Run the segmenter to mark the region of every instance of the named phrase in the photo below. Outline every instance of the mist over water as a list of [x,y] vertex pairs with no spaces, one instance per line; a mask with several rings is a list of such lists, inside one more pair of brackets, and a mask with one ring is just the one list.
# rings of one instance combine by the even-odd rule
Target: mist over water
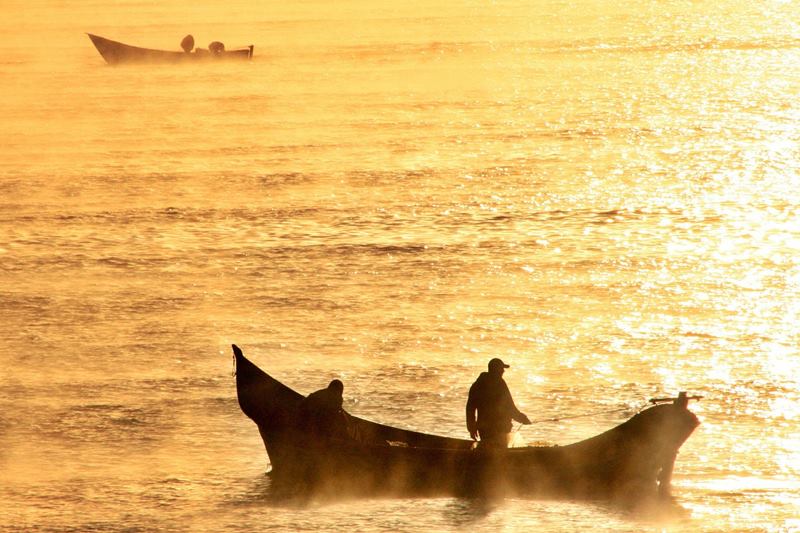
[[[2,25],[0,187],[0,530],[7,531],[407,531],[724,530],[781,531],[799,527],[800,487],[800,179],[798,175],[800,40],[797,6],[790,2],[494,2],[438,2],[420,6],[356,1],[283,5],[205,2],[12,2]],[[492,356],[512,364],[505,376],[518,406],[534,420],[629,407],[628,411],[523,427],[517,440],[567,445],[620,423],[652,397],[685,391],[705,397],[692,407],[703,422],[677,456],[674,494],[691,516],[668,524],[593,504],[510,500],[491,506],[450,498],[320,502],[308,508],[275,503],[270,495],[266,458],[257,429],[239,410],[231,373],[231,342],[261,367],[303,394],[342,378],[346,410],[371,420],[439,434],[466,437],[463,408],[469,386]],[[199,46],[220,39],[228,47],[255,44],[254,61],[242,63],[106,67],[84,32],[137,45],[177,50],[182,36],[192,32]]]

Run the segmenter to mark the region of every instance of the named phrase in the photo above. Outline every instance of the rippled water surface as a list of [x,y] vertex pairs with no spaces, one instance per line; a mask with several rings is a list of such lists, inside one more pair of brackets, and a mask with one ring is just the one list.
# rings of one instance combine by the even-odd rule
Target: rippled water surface
[[[11,1],[1,23],[0,194],[0,530],[15,531],[533,531],[597,530],[786,531],[800,528],[800,129],[800,12],[794,2],[650,1],[432,2],[420,5],[360,1],[284,3],[139,1],[62,3]],[[258,429],[238,409],[231,371],[232,341],[265,370],[305,394],[341,377],[348,411],[372,420],[464,438],[463,407],[468,387],[491,356],[512,363],[506,376],[518,406],[535,420],[607,412],[522,428],[516,440],[564,444],[594,435],[622,421],[651,398],[685,390],[705,397],[692,408],[703,420],[678,457],[673,485],[687,518],[636,516],[598,504],[509,500],[491,506],[450,498],[319,502],[303,508],[273,501]],[[107,67],[83,32],[155,48],[174,49],[190,31],[199,44],[256,45],[253,62]]]

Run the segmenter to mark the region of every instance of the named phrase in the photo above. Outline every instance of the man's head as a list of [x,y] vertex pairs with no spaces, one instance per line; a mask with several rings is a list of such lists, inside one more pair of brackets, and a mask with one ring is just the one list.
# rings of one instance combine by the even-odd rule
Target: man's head
[[509,368],[509,365],[505,364],[501,359],[497,358],[492,358],[488,364],[488,368],[489,374],[499,377],[502,376],[506,368]]
[[330,383],[329,382],[328,389],[340,396],[343,394],[343,382],[337,379],[333,379]]

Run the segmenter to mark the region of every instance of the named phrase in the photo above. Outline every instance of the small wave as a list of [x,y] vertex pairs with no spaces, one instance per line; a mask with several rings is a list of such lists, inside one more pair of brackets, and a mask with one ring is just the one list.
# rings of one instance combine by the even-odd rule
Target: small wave
[[165,411],[155,407],[132,407],[115,404],[99,404],[80,405],[56,412],[53,416],[41,422],[40,432],[51,437],[76,442],[98,442],[113,443],[125,448],[132,443],[140,446],[156,442],[158,438],[155,433],[130,429],[148,426],[163,425]]
[[0,308],[9,309],[18,309],[38,310],[49,307],[53,303],[53,299],[49,297],[32,295],[28,296],[12,293],[8,293],[0,292]]
[[712,334],[704,332],[692,331],[686,331],[681,334],[686,337],[691,337],[709,339],[716,339],[720,338],[719,336]]
[[351,60],[379,62],[384,63],[401,61],[404,57],[412,56],[418,59],[427,57],[434,61],[437,57],[457,55],[471,52],[492,50],[496,45],[489,41],[431,41],[422,43],[402,42],[388,44],[343,46],[329,49],[324,55],[330,58]]
[[398,63],[412,57],[417,61],[426,59],[435,60],[444,56],[454,56],[475,53],[488,53],[505,52],[535,54],[572,54],[601,53],[616,54],[639,53],[666,53],[723,50],[775,50],[800,48],[800,39],[789,37],[756,38],[747,40],[731,38],[711,38],[686,41],[679,36],[672,36],[655,41],[645,42],[629,39],[611,41],[596,39],[572,41],[548,41],[540,40],[518,41],[434,41],[418,43],[409,42],[373,45],[361,45],[334,47],[327,50],[321,55],[333,60],[364,61],[382,64],[391,63]]
[[270,173],[259,176],[258,180],[262,185],[270,188],[286,186],[300,185],[314,181],[316,177],[310,174],[297,172],[284,172],[280,173]]
[[617,42],[590,42],[568,43],[552,48],[547,47],[540,49],[544,52],[548,51],[560,53],[667,53],[723,50],[776,50],[800,48],[800,39],[792,38],[768,38],[753,40],[723,39],[710,38],[694,41],[686,41],[666,39],[657,42],[643,43],[629,41]]
[[423,254],[432,250],[441,249],[441,246],[433,246],[425,244],[408,244],[404,245],[382,244],[360,244],[349,243],[345,244],[334,244],[330,245],[324,244],[313,245],[297,247],[285,247],[280,250],[285,252],[299,250],[307,250],[311,249],[320,251],[327,255],[372,255],[376,256],[395,255],[414,255]]
[[278,297],[276,296],[254,296],[249,299],[261,306],[268,308],[291,309],[300,309],[334,311],[353,308],[353,304],[320,298],[314,298],[295,296]]

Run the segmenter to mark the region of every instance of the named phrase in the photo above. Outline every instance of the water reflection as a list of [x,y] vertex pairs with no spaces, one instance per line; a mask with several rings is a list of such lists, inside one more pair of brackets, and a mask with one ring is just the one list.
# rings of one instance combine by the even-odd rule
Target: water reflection
[[[689,510],[678,504],[624,508],[598,503],[578,503],[554,500],[521,500],[517,499],[491,500],[479,498],[431,498],[422,500],[397,498],[353,498],[332,496],[325,499],[314,499],[274,492],[268,475],[249,479],[241,478],[234,484],[242,489],[238,494],[225,497],[221,505],[221,513],[234,513],[230,518],[241,521],[234,530],[246,531],[250,524],[258,524],[260,530],[279,530],[283,527],[313,524],[319,531],[341,531],[342,524],[350,524],[357,529],[380,530],[389,525],[405,530],[421,531],[432,529],[439,531],[488,530],[528,531],[534,522],[538,531],[561,531],[599,520],[607,526],[612,525],[614,531],[640,531],[644,528],[681,526],[690,528],[693,523]],[[426,527],[404,527],[407,513],[425,516]],[[275,514],[271,509],[278,509],[292,513],[293,518],[287,519],[287,514]]]
[[466,528],[480,523],[495,510],[502,506],[502,502],[484,499],[473,498],[469,499],[451,499],[445,507],[443,511],[448,522],[459,528]]

